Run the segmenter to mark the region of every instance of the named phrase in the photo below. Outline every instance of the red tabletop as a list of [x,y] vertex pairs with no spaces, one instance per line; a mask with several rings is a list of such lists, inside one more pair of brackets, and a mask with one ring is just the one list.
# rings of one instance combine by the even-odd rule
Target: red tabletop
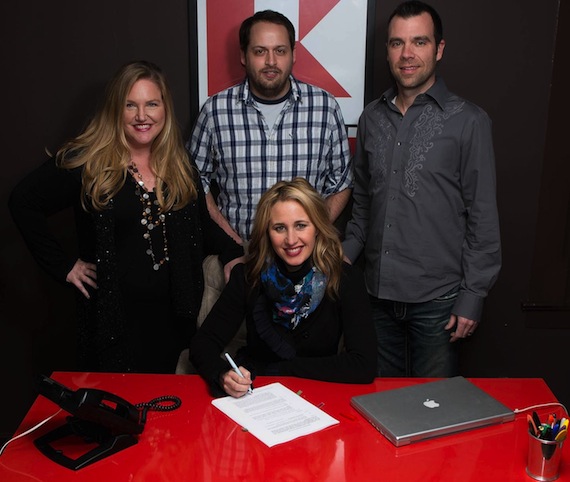
[[[255,382],[256,387],[277,381],[304,397],[338,420],[340,424],[270,449],[211,405],[212,400],[203,381],[195,375],[159,375],[56,372],[51,377],[70,388],[95,388],[113,393],[133,403],[144,402],[163,395],[175,395],[181,398],[182,406],[174,412],[149,412],[145,428],[137,444],[76,471],[60,466],[41,453],[33,444],[33,440],[62,424],[68,414],[62,412],[36,431],[9,444],[0,458],[0,481],[53,481],[140,482],[171,481],[328,481],[332,482],[403,481],[441,482],[450,481],[533,481],[525,472],[528,443],[528,427],[525,413],[518,414],[514,422],[477,429],[424,441],[397,448],[358,414],[349,404],[351,396],[429,381],[425,379],[378,379],[370,385],[338,384],[286,377],[258,377]],[[542,379],[528,379],[469,379],[475,384],[512,409],[522,409],[532,405],[557,401]],[[59,407],[40,395],[16,432],[21,433],[56,412]],[[568,458],[563,451],[560,481],[570,481]],[[561,414],[560,407],[544,407],[536,410],[541,416],[554,411]]]

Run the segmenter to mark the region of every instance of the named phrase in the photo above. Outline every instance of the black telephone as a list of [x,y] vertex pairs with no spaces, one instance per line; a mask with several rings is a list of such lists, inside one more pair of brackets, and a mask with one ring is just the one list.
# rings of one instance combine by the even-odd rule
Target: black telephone
[[[45,455],[59,464],[71,469],[76,470],[137,443],[137,436],[144,431],[144,422],[141,418],[141,412],[132,404],[118,396],[102,390],[81,388],[74,391],[54,380],[41,374],[38,379],[38,392],[72,415],[66,419],[66,424],[33,441],[37,448]],[[64,455],[62,451],[53,447],[51,443],[66,437],[78,437],[90,443],[96,442],[98,446],[77,458],[73,459]]]

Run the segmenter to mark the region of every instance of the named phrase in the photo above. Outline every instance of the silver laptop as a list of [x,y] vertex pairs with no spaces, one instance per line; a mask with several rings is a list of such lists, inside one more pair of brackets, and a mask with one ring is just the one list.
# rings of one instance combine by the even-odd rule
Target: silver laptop
[[515,418],[514,412],[461,376],[352,397],[350,404],[397,447],[428,438],[449,434],[486,425],[511,421]]

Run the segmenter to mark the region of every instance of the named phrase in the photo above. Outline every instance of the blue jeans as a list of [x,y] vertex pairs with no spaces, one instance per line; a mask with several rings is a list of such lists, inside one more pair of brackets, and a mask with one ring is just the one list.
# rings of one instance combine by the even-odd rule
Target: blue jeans
[[387,377],[450,377],[458,374],[458,365],[457,342],[450,344],[450,330],[444,329],[450,318],[452,308],[458,295],[458,287],[431,301],[419,303],[404,303],[370,297],[373,318],[377,336],[378,358],[378,376]]

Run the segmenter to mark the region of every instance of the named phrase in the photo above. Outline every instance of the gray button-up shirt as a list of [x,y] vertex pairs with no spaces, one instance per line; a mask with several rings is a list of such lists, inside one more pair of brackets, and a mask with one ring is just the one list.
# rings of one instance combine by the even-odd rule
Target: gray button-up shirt
[[479,321],[484,299],[495,281],[501,266],[499,222],[496,204],[496,182],[490,118],[479,107],[449,92],[440,78],[425,94],[419,95],[403,117],[393,102],[397,92],[392,89],[366,107],[359,121],[356,154],[354,160],[355,177],[353,213],[347,229],[344,245],[346,255],[353,262],[364,249],[366,282],[369,293],[378,298],[404,302],[422,302],[432,300],[459,285],[459,296],[453,310],[454,314]]

